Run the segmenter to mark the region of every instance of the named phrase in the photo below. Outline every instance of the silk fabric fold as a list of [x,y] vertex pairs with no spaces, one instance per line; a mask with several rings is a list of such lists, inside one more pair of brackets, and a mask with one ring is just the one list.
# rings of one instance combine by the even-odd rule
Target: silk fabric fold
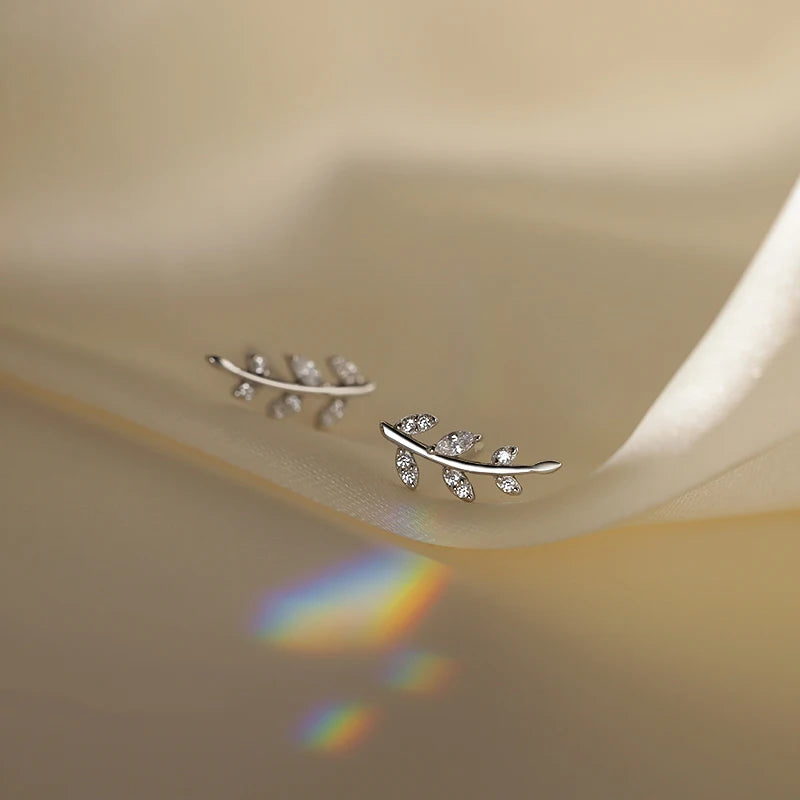
[[[9,3],[0,30],[6,83],[0,117],[6,176],[0,189],[2,275],[0,368],[11,376],[145,426],[340,511],[401,536],[444,545],[482,548],[520,546],[566,538],[635,518],[683,519],[799,506],[800,365],[800,199],[792,186],[800,159],[800,115],[797,108],[799,10],[789,2],[663,10],[655,21],[632,2],[614,2],[603,18],[557,27],[572,12],[553,5],[534,18],[525,4],[504,4],[502,13],[469,5],[454,17],[444,2],[381,10],[355,3],[334,13],[248,4],[141,4],[135,13],[88,1],[75,3],[70,23],[55,27],[26,3]],[[380,389],[352,405],[344,422],[328,435],[312,430],[311,417],[279,422],[264,418],[265,392],[248,408],[230,398],[230,382],[203,362],[208,351],[236,358],[255,346],[277,364],[285,351],[321,359],[335,351],[352,357]],[[527,476],[521,497],[510,502],[486,479],[475,478],[476,503],[467,506],[452,499],[434,465],[420,464],[420,488],[412,495],[396,480],[392,447],[379,436],[378,423],[416,412],[435,413],[442,429],[481,431],[489,448],[516,443],[521,463],[557,458],[566,466],[553,476]]]

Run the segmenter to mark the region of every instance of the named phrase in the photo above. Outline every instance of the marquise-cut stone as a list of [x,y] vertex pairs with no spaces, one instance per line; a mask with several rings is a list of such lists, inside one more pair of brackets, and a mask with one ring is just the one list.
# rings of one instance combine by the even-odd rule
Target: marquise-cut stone
[[300,384],[307,386],[318,386],[324,383],[319,369],[313,360],[297,355],[292,355],[287,358],[291,370]]
[[503,493],[516,495],[521,493],[522,487],[514,476],[507,475],[505,476],[500,476],[496,478],[496,485]]
[[512,463],[518,452],[518,448],[514,446],[505,446],[496,450],[492,456],[491,461],[493,465],[506,465]]
[[365,382],[364,378],[356,364],[343,356],[336,355],[329,358],[328,362],[331,369],[339,381],[340,385],[348,386],[361,385]]
[[437,454],[449,457],[459,456],[473,447],[482,437],[478,434],[463,430],[451,432],[438,441],[434,449]]
[[404,448],[399,448],[396,452],[396,469],[401,480],[409,489],[415,489],[418,483],[419,473],[418,467],[412,453]]
[[466,502],[472,502],[474,499],[474,491],[472,485],[466,475],[459,470],[446,467],[442,471],[443,480],[453,494],[460,499]]

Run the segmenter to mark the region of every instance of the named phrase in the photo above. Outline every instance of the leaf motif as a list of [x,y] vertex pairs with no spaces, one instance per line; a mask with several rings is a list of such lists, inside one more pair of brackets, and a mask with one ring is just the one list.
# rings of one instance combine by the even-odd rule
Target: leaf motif
[[335,355],[328,358],[328,363],[332,371],[336,376],[340,385],[347,386],[362,385],[366,381],[355,363],[340,355]]
[[317,425],[321,428],[328,428],[332,426],[337,422],[342,419],[346,406],[346,402],[344,398],[333,398],[319,413],[317,417]]
[[496,484],[499,489],[506,494],[517,495],[522,492],[522,487],[514,476],[508,475],[503,476],[498,476],[496,479]]
[[247,371],[260,376],[267,376],[271,373],[266,359],[262,354],[254,353],[250,353],[247,357]]
[[417,426],[418,432],[424,432],[434,427],[438,423],[438,419],[434,415],[426,413],[418,415],[417,422]]
[[323,382],[322,376],[314,361],[305,357],[297,355],[292,355],[287,357],[287,361],[292,372],[299,383],[306,386],[320,386]]
[[247,381],[241,381],[232,391],[233,396],[238,399],[248,402],[252,400],[255,394],[255,387]]
[[285,393],[272,401],[267,408],[268,414],[276,419],[282,419],[290,414],[297,413],[302,409],[302,398],[295,394],[289,393]]
[[459,470],[446,467],[442,471],[443,480],[450,490],[456,497],[465,502],[472,502],[475,497],[472,485],[466,475]]
[[408,434],[416,432],[416,427],[417,415],[411,415],[403,418],[397,422],[395,427],[402,432]]
[[466,452],[474,446],[483,437],[479,434],[473,434],[472,432],[460,430],[451,432],[442,437],[436,445],[434,450],[437,454],[449,457],[456,457]]
[[425,413],[406,416],[395,425],[402,433],[411,434],[425,432],[433,427],[438,423],[438,419],[432,414]]
[[492,456],[491,461],[492,465],[507,465],[512,463],[518,452],[518,447],[510,445],[508,446],[504,446],[496,450]]
[[398,448],[396,452],[396,457],[395,462],[398,475],[403,483],[410,489],[415,489],[418,483],[419,471],[416,461],[412,453],[406,449],[402,448]]

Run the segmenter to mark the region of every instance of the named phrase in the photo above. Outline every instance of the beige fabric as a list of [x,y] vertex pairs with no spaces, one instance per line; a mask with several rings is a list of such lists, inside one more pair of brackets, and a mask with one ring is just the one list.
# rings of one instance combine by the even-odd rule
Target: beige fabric
[[[0,49],[4,81],[0,120],[4,165],[0,196],[2,272],[0,367],[11,374],[138,422],[393,533],[457,547],[503,547],[565,538],[639,515],[694,517],[796,506],[800,495],[792,436],[798,435],[798,200],[704,339],[769,227],[797,175],[800,135],[798,34],[800,13],[795,3],[709,3],[667,7],[618,0],[596,9],[573,5],[411,3],[394,9],[355,2],[334,7],[248,3],[139,3],[134,8],[82,0],[63,12],[17,1],[3,4]],[[380,386],[378,394],[354,404],[346,422],[332,435],[317,434],[305,421],[274,423],[226,398],[227,382],[202,363],[207,351],[234,357],[254,344],[275,360],[288,349],[320,358],[334,350],[352,356]],[[425,466],[417,494],[405,492],[393,473],[391,448],[377,436],[377,421],[427,409],[439,415],[442,428],[468,427],[483,433],[489,446],[514,442],[525,460],[559,458],[566,466],[554,476],[528,479],[520,500],[506,503],[489,483],[475,481],[480,502],[468,508],[449,497],[435,468]]]
[[[180,447],[153,449],[154,437],[91,414],[79,420],[39,405],[31,395],[2,392],[0,396],[0,502],[0,635],[3,641],[0,796],[5,800],[231,798],[432,800],[500,798],[698,800],[795,800],[800,793],[796,735],[800,706],[797,563],[800,556],[800,513],[629,528],[541,547],[493,552],[423,547],[295,501]],[[309,752],[303,720],[336,701],[365,705],[379,714],[377,723],[344,752]],[[454,661],[455,676],[437,681],[424,669],[400,688],[389,680],[398,652]],[[297,601],[287,626],[294,648],[263,623],[266,608],[288,596]],[[386,572],[375,565],[376,550],[413,569]],[[443,584],[437,595],[421,577],[433,571]],[[364,626],[385,636],[364,647]]]

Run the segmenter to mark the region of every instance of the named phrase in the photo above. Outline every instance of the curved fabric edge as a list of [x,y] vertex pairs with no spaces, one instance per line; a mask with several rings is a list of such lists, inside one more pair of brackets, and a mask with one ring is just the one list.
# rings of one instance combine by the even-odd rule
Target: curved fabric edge
[[[719,315],[622,447],[600,468],[580,482],[536,502],[455,507],[451,501],[410,494],[385,472],[385,452],[376,437],[376,446],[321,436],[301,426],[277,426],[255,431],[249,414],[162,375],[86,352],[65,350],[54,343],[11,332],[0,347],[0,368],[41,387],[79,399],[248,470],[308,498],[393,533],[424,542],[456,547],[503,548],[553,541],[607,527],[664,505],[800,430],[800,351],[796,335],[800,313],[800,185],[795,187],[766,239]],[[486,535],[486,526],[501,519],[502,535]],[[204,366],[198,356],[198,385],[205,385]],[[682,518],[692,513],[683,505]]]

